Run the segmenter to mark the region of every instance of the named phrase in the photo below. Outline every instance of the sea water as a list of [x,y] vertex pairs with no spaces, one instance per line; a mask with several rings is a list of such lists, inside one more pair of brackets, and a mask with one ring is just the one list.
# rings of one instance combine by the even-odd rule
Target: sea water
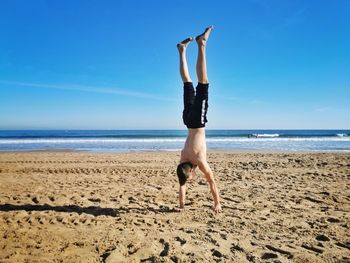
[[[0,151],[20,151],[43,150],[79,150],[103,152],[157,151],[177,151],[182,148],[186,138],[187,130],[0,130]],[[245,150],[300,151],[341,151],[350,152],[350,130],[206,130],[206,138],[208,149],[227,150]]]

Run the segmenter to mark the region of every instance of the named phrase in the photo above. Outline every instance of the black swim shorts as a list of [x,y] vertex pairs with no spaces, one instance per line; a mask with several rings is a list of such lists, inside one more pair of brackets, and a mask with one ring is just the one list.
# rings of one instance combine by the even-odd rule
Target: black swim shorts
[[208,107],[208,90],[209,84],[198,83],[197,87],[195,92],[192,82],[184,82],[184,101],[183,120],[184,124],[189,128],[200,128],[204,127],[207,120],[206,116]]

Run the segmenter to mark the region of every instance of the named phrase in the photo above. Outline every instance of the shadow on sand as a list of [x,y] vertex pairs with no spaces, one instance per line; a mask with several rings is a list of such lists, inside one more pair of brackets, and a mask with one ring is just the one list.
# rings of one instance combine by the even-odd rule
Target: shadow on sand
[[47,204],[39,205],[25,204],[21,205],[7,204],[2,204],[0,207],[0,211],[8,212],[9,211],[18,211],[23,210],[28,212],[31,211],[50,211],[71,213],[74,212],[80,214],[84,213],[86,214],[90,214],[94,216],[109,216],[116,217],[121,214],[128,213],[139,213],[146,214],[150,212],[159,213],[171,213],[176,211],[168,207],[154,208],[149,207],[141,208],[134,207],[130,208],[126,207],[120,208],[104,208],[97,206],[82,207],[75,205],[52,206]]

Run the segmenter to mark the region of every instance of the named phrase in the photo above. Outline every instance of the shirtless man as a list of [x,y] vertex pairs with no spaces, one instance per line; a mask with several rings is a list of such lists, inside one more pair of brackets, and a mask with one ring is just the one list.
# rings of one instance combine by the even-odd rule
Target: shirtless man
[[179,211],[183,210],[185,205],[186,185],[186,181],[192,182],[195,176],[195,169],[198,167],[205,177],[209,185],[210,190],[214,200],[213,210],[217,213],[222,211],[218,190],[215,182],[213,173],[210,168],[207,162],[206,157],[205,124],[207,121],[206,115],[208,106],[208,89],[209,85],[206,67],[206,44],[210,34],[214,26],[210,26],[200,35],[195,38],[198,45],[198,54],[196,67],[196,71],[198,80],[198,84],[196,88],[196,94],[189,74],[186,57],[186,49],[189,43],[195,39],[188,38],[177,45],[180,57],[180,72],[182,80],[184,84],[184,100],[183,121],[188,129],[188,135],[183,149],[181,153],[180,163],[177,168],[177,173],[179,180]]

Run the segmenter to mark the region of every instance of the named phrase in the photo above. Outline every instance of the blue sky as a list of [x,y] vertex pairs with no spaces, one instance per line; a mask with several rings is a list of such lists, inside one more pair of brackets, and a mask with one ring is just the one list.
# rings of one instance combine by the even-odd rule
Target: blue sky
[[[350,128],[350,1],[344,0],[328,1],[268,0],[216,1],[77,1],[36,1],[1,0],[0,5],[0,129],[184,129],[181,118],[182,106],[182,84],[179,74],[176,43],[187,37],[201,33],[206,26],[213,24],[215,28],[208,43],[207,54],[210,92],[207,128],[212,129],[315,129]],[[196,83],[195,66],[197,49],[195,42],[188,47],[188,60],[192,79]]]

